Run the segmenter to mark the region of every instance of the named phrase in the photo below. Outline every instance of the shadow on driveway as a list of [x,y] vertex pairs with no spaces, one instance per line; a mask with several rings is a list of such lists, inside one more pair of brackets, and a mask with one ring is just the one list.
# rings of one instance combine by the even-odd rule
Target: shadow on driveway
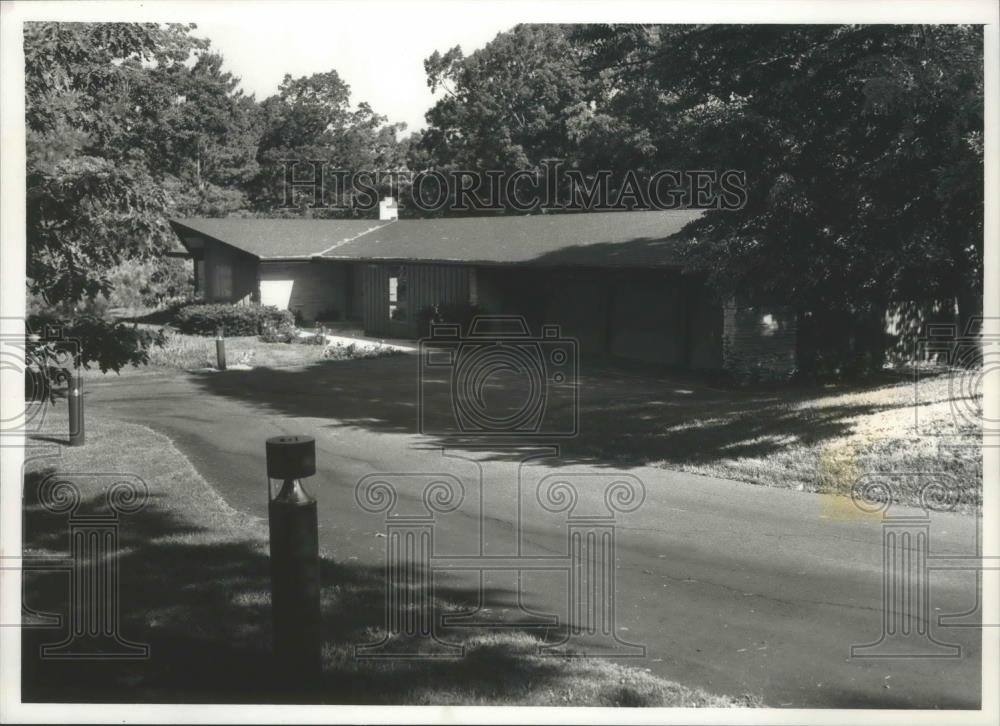
[[[851,418],[907,405],[843,405],[816,407],[795,407],[822,394],[816,388],[790,387],[768,390],[728,389],[711,386],[700,380],[675,375],[657,378],[607,366],[582,375],[579,384],[579,413],[575,436],[553,439],[561,448],[560,463],[621,467],[663,462],[675,464],[707,464],[722,458],[761,457],[786,448],[791,437],[806,445],[842,437],[851,431]],[[405,355],[372,360],[324,361],[298,368],[249,370],[195,375],[196,384],[212,395],[223,396],[277,415],[326,419],[329,427],[355,427],[378,433],[424,434],[429,448],[484,444],[482,436],[457,436],[445,430],[420,430],[421,406],[431,422],[454,421],[448,374],[440,373],[419,380],[417,355]],[[485,406],[506,413],[523,406],[528,394],[520,377],[499,375],[483,387]],[[537,436],[507,440],[492,449],[494,459],[517,461],[542,439]],[[550,399],[544,418],[565,427],[574,414],[571,402]],[[882,384],[838,389],[837,393],[859,392]]]

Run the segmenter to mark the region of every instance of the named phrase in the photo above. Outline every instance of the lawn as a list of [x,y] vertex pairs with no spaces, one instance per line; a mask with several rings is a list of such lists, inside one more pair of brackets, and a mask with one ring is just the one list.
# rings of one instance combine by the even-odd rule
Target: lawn
[[[48,513],[38,505],[37,489],[46,476],[56,471],[79,487],[86,507],[100,501],[115,474],[81,475],[73,472],[139,472],[149,489],[149,502],[141,511],[123,517],[120,532],[121,636],[152,646],[149,660],[128,663],[36,661],[37,645],[58,640],[62,632],[25,629],[24,700],[164,702],[279,702],[284,700],[335,703],[624,706],[727,706],[760,705],[754,697],[725,698],[662,680],[644,670],[598,660],[540,657],[534,654],[539,641],[525,632],[472,632],[463,642],[467,655],[463,659],[431,662],[354,660],[352,646],[377,640],[381,632],[385,582],[382,567],[351,566],[324,555],[322,566],[324,625],[324,675],[320,687],[292,694],[274,690],[268,664],[270,630],[267,523],[233,510],[212,490],[169,439],[146,428],[106,419],[89,412],[86,447],[61,449],[59,457],[30,461],[25,474],[25,555],[61,555],[67,547],[66,519]],[[25,604],[37,610],[65,612],[66,573],[30,573],[26,575]]]
[[[263,367],[276,368],[307,365],[323,359],[337,359],[368,358],[390,355],[392,351],[372,351],[346,345],[335,345],[328,349],[324,345],[307,343],[262,342],[258,336],[234,336],[225,338],[226,363],[229,368]],[[128,366],[116,374],[112,372],[104,373],[93,367],[83,374],[89,378],[98,378],[108,375],[145,375],[176,371],[194,371],[217,368],[216,339],[212,337],[183,334],[167,328],[164,345],[151,347],[149,351],[149,364],[144,366]]]
[[[920,401],[917,405],[913,382],[884,386],[864,391],[820,395],[789,403],[777,402],[748,413],[742,420],[756,428],[756,421],[794,419],[800,424],[777,439],[785,446],[764,456],[735,455],[710,464],[685,466],[689,470],[741,481],[823,493],[849,495],[853,484],[864,474],[935,473],[946,474],[954,484],[958,508],[969,512],[982,501],[982,468],[981,429],[962,413],[982,411],[982,401],[955,398],[957,375],[943,375],[920,383]],[[918,504],[920,479],[900,477],[893,481],[904,489],[899,492],[901,501]],[[831,440],[817,434],[831,416],[837,416],[844,433]],[[748,444],[774,441],[765,434],[760,437],[748,436]],[[709,422],[697,420],[689,424],[696,428]]]
[[[579,417],[577,435],[559,442],[563,459],[592,465],[655,466],[761,485],[832,495],[850,495],[853,486],[866,474],[943,474],[949,477],[949,493],[958,511],[973,512],[982,501],[981,392],[968,392],[975,372],[938,370],[915,383],[912,374],[901,374],[890,380],[818,386],[789,385],[766,388],[722,387],[689,377],[584,366],[579,386]],[[333,410],[343,420],[378,431],[414,430],[417,371],[416,356],[333,370],[316,365],[278,370],[284,361],[292,367],[297,356],[317,356],[317,346],[260,343],[250,338],[247,345],[265,351],[254,356],[255,373],[245,375],[236,389],[221,380],[203,382],[210,392],[270,404],[290,415],[326,416]],[[919,504],[919,487],[927,480],[910,476],[896,479],[898,502]],[[517,401],[523,400],[514,379],[489,384],[490,395]],[[428,396],[423,405],[451,414],[450,388],[442,387],[442,400]],[[204,352],[215,341],[200,338],[175,344]],[[553,401],[553,414],[556,418],[569,402]],[[313,392],[308,398],[286,396],[291,391]],[[511,455],[509,450],[497,450],[497,457]],[[261,365],[271,355],[271,365]]]
[[[277,367],[306,364],[320,359],[324,349],[322,345],[281,343],[266,343],[259,340],[257,336],[237,336],[225,338],[227,366],[254,366]],[[169,332],[165,344],[150,349],[150,366],[154,368],[168,368],[191,370],[216,367],[217,362],[215,338]]]
[[[973,511],[982,500],[981,395],[966,393],[970,373],[952,371],[921,379],[917,385],[912,378],[881,384],[752,390],[714,388],[702,384],[665,381],[608,389],[606,381],[582,386],[581,435],[566,448],[571,452],[586,447],[611,461],[659,466],[755,484],[846,496],[860,476],[872,473],[945,474],[950,477],[958,511]],[[899,478],[899,502],[918,503],[918,479]]]
[[[958,511],[973,512],[982,501],[981,394],[966,392],[972,377],[966,371],[939,371],[915,384],[912,376],[876,383],[758,388],[721,387],[686,378],[633,374],[617,368],[587,371],[580,380],[579,434],[560,443],[562,456],[590,464],[651,465],[767,486],[846,496],[864,474],[946,474]],[[323,414],[336,409],[345,420],[362,421],[373,429],[411,427],[414,421],[416,363],[404,361],[331,371],[312,364],[323,358],[323,345],[263,343],[253,336],[226,339],[229,366],[250,365],[259,375],[244,378],[239,390],[225,390],[226,394],[257,400],[281,400],[285,389],[307,388],[315,393],[307,400],[296,398],[298,408],[287,411],[290,415]],[[151,350],[151,366],[124,370],[124,374],[202,369],[214,367],[215,339],[173,333],[164,347]],[[896,480],[898,501],[918,505],[920,477],[903,477]],[[341,347],[334,350],[339,357],[370,357],[378,354]],[[517,390],[502,395],[519,401]],[[297,367],[303,375],[281,374]],[[450,401],[443,401],[441,409],[450,412]]]

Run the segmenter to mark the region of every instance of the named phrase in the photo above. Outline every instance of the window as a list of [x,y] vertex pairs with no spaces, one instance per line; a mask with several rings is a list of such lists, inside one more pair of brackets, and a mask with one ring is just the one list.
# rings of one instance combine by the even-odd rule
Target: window
[[388,282],[388,292],[389,314],[390,320],[394,320],[403,321],[407,320],[407,288],[406,271],[404,267],[390,268]]

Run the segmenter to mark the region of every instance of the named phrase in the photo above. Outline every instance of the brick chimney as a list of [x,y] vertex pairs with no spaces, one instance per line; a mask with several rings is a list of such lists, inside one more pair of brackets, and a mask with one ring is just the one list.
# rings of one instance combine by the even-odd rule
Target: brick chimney
[[398,206],[393,197],[387,195],[379,204],[379,220],[381,221],[398,219]]

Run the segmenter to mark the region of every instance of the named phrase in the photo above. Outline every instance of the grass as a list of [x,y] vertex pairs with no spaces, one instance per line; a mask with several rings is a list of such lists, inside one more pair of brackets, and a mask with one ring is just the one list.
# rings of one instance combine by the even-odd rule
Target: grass
[[[235,336],[225,338],[227,367],[257,367],[278,368],[307,365],[324,359],[335,360],[345,360],[380,357],[395,354],[390,350],[373,350],[351,345],[335,345],[325,349],[324,345],[301,343],[263,342],[256,336]],[[165,345],[151,348],[149,364],[145,366],[123,368],[117,375],[129,376],[154,374],[175,371],[190,371],[217,367],[216,340],[212,337],[183,334],[167,329]],[[115,374],[111,372],[104,374],[95,368],[84,372],[87,377],[98,377]]]
[[[827,385],[823,387],[719,388],[688,377],[634,375],[617,368],[589,370],[580,380],[579,427],[577,435],[560,443],[563,460],[595,465],[656,466],[755,484],[837,496],[848,495],[865,474],[903,474],[894,480],[897,502],[920,505],[920,490],[929,475],[946,475],[949,479],[947,507],[973,513],[982,502],[982,393],[975,389],[978,371],[931,371],[915,385],[912,377],[872,383]],[[316,366],[270,373],[263,367],[239,389],[207,385],[211,390],[253,401],[271,401],[287,414],[324,416],[333,409],[345,420],[377,430],[411,430],[414,422],[412,382],[417,374],[416,367],[404,360],[330,372]],[[426,399],[425,404],[452,416],[449,389],[442,387],[441,397]],[[322,399],[294,397],[291,407],[283,393],[303,387],[322,389]],[[496,394],[518,402],[523,392],[510,383],[496,383]],[[554,401],[552,418],[567,417],[569,403]],[[277,346],[311,354],[316,346]],[[509,395],[500,390],[510,384]]]
[[[149,364],[142,366],[128,366],[117,372],[103,373],[95,367],[84,371],[85,377],[98,378],[108,375],[122,375],[127,376],[157,374],[175,371],[189,371],[217,367],[217,361],[215,337],[184,334],[170,327],[163,327],[174,322],[174,311],[149,308],[120,308],[110,311],[119,319],[152,330],[164,330],[166,340],[164,345],[151,348],[149,352]],[[241,366],[279,368],[306,365],[325,358],[335,360],[380,357],[389,353],[385,351],[372,352],[349,346],[334,346],[325,354],[323,345],[276,342],[263,342],[256,336],[234,336],[226,338],[227,367]]]
[[[756,697],[726,698],[658,679],[647,670],[599,660],[536,656],[537,640],[525,632],[472,631],[459,642],[467,648],[463,659],[438,661],[357,661],[352,646],[377,640],[381,628],[385,586],[383,568],[354,566],[323,557],[324,676],[316,688],[292,692],[276,690],[269,664],[270,630],[267,523],[230,508],[207,484],[168,438],[141,426],[106,419],[89,414],[87,446],[61,449],[58,457],[29,461],[25,475],[25,555],[63,555],[68,544],[66,519],[47,513],[38,504],[37,489],[53,471],[80,487],[85,507],[98,506],[116,474],[82,475],[73,472],[139,472],[149,489],[149,502],[142,510],[122,517],[119,555],[121,636],[151,645],[151,657],[143,661],[37,661],[37,645],[59,640],[63,632],[25,629],[23,695],[25,701],[237,702],[622,706],[761,706]],[[65,612],[66,573],[26,573],[25,603],[38,611]]]
[[[731,454],[724,447],[711,461],[701,462],[684,450],[673,449],[668,456],[657,461],[655,465],[756,484],[830,494],[849,495],[854,484],[865,473],[947,474],[955,485],[950,493],[959,511],[973,511],[982,499],[981,396],[961,395],[967,373],[951,372],[921,381],[915,390],[913,381],[884,385],[861,391],[826,390],[802,397],[776,396],[730,413],[725,421],[699,415],[664,427],[667,435],[693,434],[684,438],[703,448],[711,446],[711,432],[722,424],[729,428]],[[919,488],[925,480],[912,477],[897,478],[899,501],[914,504],[919,502]],[[829,437],[827,430],[835,422],[838,435]],[[705,437],[699,440],[698,431],[705,431]]]
[[[563,456],[590,463],[658,466],[760,485],[847,496],[863,474],[946,474],[953,480],[949,492],[958,511],[973,512],[982,501],[981,394],[968,391],[976,376],[976,371],[940,371],[914,385],[913,380],[878,384],[828,386],[823,388],[714,389],[702,383],[664,378],[617,378],[621,372],[613,370],[584,378],[581,386],[580,433],[563,446]],[[278,369],[309,365],[325,357],[339,360],[378,357],[392,352],[348,346],[323,347],[315,345],[260,342],[255,336],[227,338],[228,365]],[[153,349],[148,367],[123,369],[125,375],[210,368],[215,366],[215,339],[171,333],[165,346]],[[926,480],[910,476],[896,480],[898,501],[919,505],[919,489]],[[380,376],[374,366],[369,374]]]
[[[242,365],[276,367],[307,364],[320,359],[324,348],[320,345],[261,342],[257,336],[237,336],[225,338],[227,365]],[[162,347],[155,347],[150,350],[150,367],[189,370],[216,366],[216,340],[212,337],[190,335],[168,331],[166,342]]]

